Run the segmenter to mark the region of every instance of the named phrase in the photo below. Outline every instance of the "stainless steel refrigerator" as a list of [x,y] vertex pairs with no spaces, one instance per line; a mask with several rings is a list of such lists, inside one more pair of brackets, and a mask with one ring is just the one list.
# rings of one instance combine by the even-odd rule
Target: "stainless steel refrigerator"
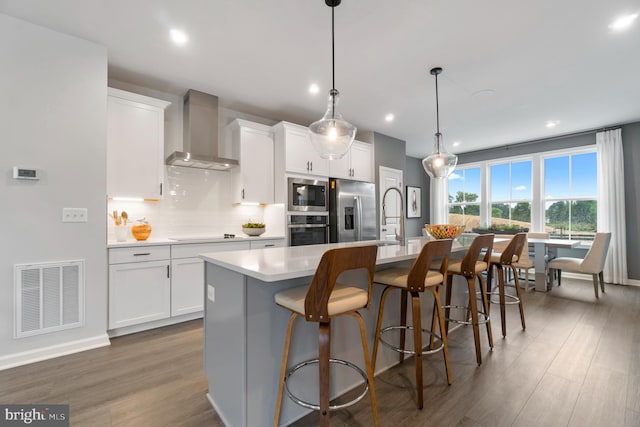
[[330,178],[329,183],[329,235],[331,243],[370,240],[377,240],[375,184],[371,183],[342,179]]

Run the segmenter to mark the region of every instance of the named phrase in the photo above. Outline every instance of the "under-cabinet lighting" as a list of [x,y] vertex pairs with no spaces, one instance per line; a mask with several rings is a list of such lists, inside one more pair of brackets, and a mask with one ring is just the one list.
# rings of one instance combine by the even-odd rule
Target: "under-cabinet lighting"
[[124,197],[123,197],[113,197],[112,200],[115,201],[123,201],[132,202],[130,201],[141,202],[146,200],[143,198]]

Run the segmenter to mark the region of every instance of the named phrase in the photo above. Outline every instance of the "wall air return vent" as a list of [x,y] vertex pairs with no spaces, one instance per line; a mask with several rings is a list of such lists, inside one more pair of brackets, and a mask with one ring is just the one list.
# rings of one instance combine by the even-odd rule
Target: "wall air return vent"
[[15,318],[15,330],[14,337],[19,338],[48,333],[76,327],[84,326],[84,260],[74,260],[58,262],[34,264],[18,264],[14,266]]

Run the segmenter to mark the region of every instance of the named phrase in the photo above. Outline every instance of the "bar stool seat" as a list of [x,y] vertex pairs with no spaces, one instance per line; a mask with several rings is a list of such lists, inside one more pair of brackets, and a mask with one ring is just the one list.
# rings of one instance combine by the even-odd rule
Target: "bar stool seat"
[[[347,247],[329,250],[323,254],[310,285],[290,289],[277,293],[274,297],[275,303],[291,312],[286,333],[281,366],[273,425],[278,427],[285,386],[289,396],[294,403],[310,409],[319,410],[320,425],[324,427],[329,426],[329,415],[331,410],[344,408],[360,401],[368,391],[370,396],[373,415],[374,425],[379,425],[372,366],[370,360],[364,321],[358,310],[369,307],[376,261],[377,245]],[[331,337],[331,319],[342,315],[351,315],[358,321],[366,372],[351,362],[330,357]],[[301,362],[287,370],[289,352],[294,322],[298,317],[303,317],[306,321],[318,323],[318,358]],[[330,406],[331,374],[331,365],[336,363],[354,369],[362,376],[365,384],[364,391],[352,401],[338,405]],[[317,364],[319,368],[318,384],[319,392],[319,400],[318,404],[306,402],[293,395],[287,386],[287,381],[298,369],[311,364]],[[338,277],[345,271],[364,269],[367,273],[368,285],[366,290],[359,287],[337,282]]]
[[[417,405],[419,409],[423,409],[423,389],[422,356],[443,350],[448,385],[452,382],[449,363],[446,333],[440,298],[440,289],[447,279],[448,260],[451,251],[452,239],[428,241],[422,249],[411,268],[392,268],[374,273],[374,282],[386,285],[381,296],[375,336],[372,363],[374,370],[380,343],[399,353],[401,364],[405,354],[414,356],[416,381]],[[401,305],[400,324],[382,328],[383,317],[386,298],[391,290],[401,290],[400,301]],[[420,294],[426,290],[430,290],[434,298],[431,330],[422,329]],[[382,338],[385,333],[394,330],[400,330],[400,342],[398,348]],[[412,350],[405,349],[406,330],[412,330],[414,345]],[[408,327],[406,320],[408,298],[411,294],[412,325]],[[436,258],[440,258],[437,271],[430,270],[429,267]],[[429,345],[423,346],[422,333],[430,335]],[[434,347],[436,337],[443,343],[438,348]],[[436,320],[439,324],[440,336],[436,335]]]
[[[452,274],[462,274],[462,260],[454,261],[449,264],[448,272]],[[477,274],[487,270],[488,266],[488,263],[484,261],[478,261],[473,265],[474,273]]]
[[[368,305],[368,292],[360,288],[337,283],[336,284],[328,300],[328,315],[333,316],[364,308]],[[298,287],[277,293],[275,296],[275,302],[279,305],[303,316],[306,315],[304,304],[308,288],[306,287]]]

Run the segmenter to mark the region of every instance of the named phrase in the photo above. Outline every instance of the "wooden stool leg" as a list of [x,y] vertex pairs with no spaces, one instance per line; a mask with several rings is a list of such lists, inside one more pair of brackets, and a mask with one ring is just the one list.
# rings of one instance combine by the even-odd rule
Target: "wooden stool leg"
[[444,318],[442,309],[442,305],[440,301],[440,286],[437,286],[435,289],[431,288],[430,289],[435,299],[434,304],[439,324],[440,333],[443,346],[443,353],[447,377],[448,384],[451,385],[452,380],[449,362],[448,347],[447,340],[447,336],[444,323]]
[[359,312],[356,312],[351,314],[357,319],[359,324],[364,358],[367,375],[367,380],[369,387],[369,391],[375,427],[379,427],[379,421],[377,405],[374,382],[374,373],[371,361],[370,362],[365,326],[364,321]]
[[374,344],[372,358],[372,366],[375,372],[377,356],[380,338],[380,334],[383,317],[385,303],[388,292],[394,288],[387,286],[383,291],[381,296],[376,329],[374,337]]
[[[436,329],[436,324],[438,320],[437,306],[434,301],[432,312],[431,328],[431,332],[429,344],[429,350],[433,350],[435,342],[435,336],[434,336]],[[429,289],[433,292],[433,291],[430,287]]]
[[290,344],[293,324],[298,315],[296,313],[292,313],[289,320],[285,338],[284,348],[283,352],[281,368],[278,387],[276,406],[273,426],[278,427],[279,420],[282,404],[283,391],[285,378],[287,367]]
[[[487,320],[486,325],[489,345],[491,350],[493,348],[493,343],[491,323],[490,320]],[[488,315],[489,311],[489,305],[488,298],[486,292],[482,292],[482,300],[484,312],[487,314],[488,319],[491,319]],[[478,273],[477,277],[479,281],[480,285],[480,289],[484,289],[484,283],[482,275]]]
[[449,329],[450,308],[451,303],[452,283],[453,277],[454,276],[450,275],[447,278],[447,284],[445,296],[445,304],[448,308],[445,308],[445,330],[448,335]]
[[412,308],[412,312],[414,339],[414,356],[416,380],[417,404],[419,409],[423,409],[423,375],[422,370],[423,366],[422,361],[422,332],[421,319],[420,294],[416,292],[411,292]]
[[[478,366],[480,366],[482,362],[480,342],[479,334],[478,313],[476,300],[475,281],[475,277],[466,277],[468,283],[469,299],[469,307],[471,314],[471,319],[473,330],[476,353],[476,357]],[[482,293],[484,296],[484,290],[482,290]]]
[[522,297],[522,293],[520,287],[519,279],[517,275],[515,275],[515,279],[516,293],[519,300],[519,308],[521,320],[521,325],[523,330],[525,330],[526,329],[524,313],[524,309]]
[[320,422],[320,426],[325,427],[329,426],[330,379],[330,365],[329,361],[330,355],[330,322],[325,323],[319,323],[319,376]]
[[[400,306],[400,323],[401,327],[400,332],[400,347],[403,351],[405,349],[406,331],[407,303],[407,293],[406,289],[401,291]],[[399,355],[399,360],[402,364],[404,360],[404,353],[400,352]]]
[[499,297],[501,320],[501,324],[502,334],[503,338],[506,337],[506,317],[505,302],[505,286],[504,279],[505,273],[502,265],[496,265],[498,282],[499,292]]

